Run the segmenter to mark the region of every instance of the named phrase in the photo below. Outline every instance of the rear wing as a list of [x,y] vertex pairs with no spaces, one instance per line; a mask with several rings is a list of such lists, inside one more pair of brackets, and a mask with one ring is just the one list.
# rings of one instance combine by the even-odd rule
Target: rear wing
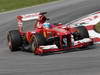
[[44,14],[48,13],[46,12],[38,12],[36,13],[28,14],[17,16],[18,26],[19,31],[22,35],[23,33],[23,21],[38,20],[40,17],[40,16],[44,16]]
[[36,13],[28,14],[17,16],[17,19],[23,21],[35,20],[39,18],[39,16],[46,14],[48,12],[38,12]]

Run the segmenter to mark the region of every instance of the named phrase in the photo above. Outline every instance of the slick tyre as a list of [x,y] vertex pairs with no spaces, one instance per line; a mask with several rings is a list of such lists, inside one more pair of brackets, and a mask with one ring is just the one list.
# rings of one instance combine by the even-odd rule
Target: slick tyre
[[47,40],[44,36],[39,33],[36,33],[36,34],[32,36],[33,40],[32,45],[32,52],[35,52],[36,51],[36,47],[37,48],[41,45],[47,45]]
[[18,51],[22,44],[21,40],[22,42],[19,31],[17,30],[11,30],[13,31],[9,31],[7,37],[9,47],[12,52],[17,51]]
[[[80,40],[85,38],[89,38],[89,34],[87,29],[83,26],[81,26],[77,27],[77,28],[79,32],[80,37],[81,35],[81,39],[78,40]],[[89,45],[85,46],[79,48],[81,49],[88,48]],[[92,41],[90,45],[93,45],[93,43]]]
[[84,38],[89,38],[89,34],[87,29],[83,26],[81,26],[77,27],[77,28],[81,37]]
[[84,26],[78,26],[80,27],[76,27],[77,32],[75,32],[73,33],[74,39],[75,41],[80,40],[85,38],[89,38],[89,34],[87,30]]

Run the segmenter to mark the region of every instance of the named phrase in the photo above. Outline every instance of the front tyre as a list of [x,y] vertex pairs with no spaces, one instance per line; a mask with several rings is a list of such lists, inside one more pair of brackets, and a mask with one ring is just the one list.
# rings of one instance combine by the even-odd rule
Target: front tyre
[[[75,28],[80,32],[78,32],[79,36],[77,36],[78,39],[76,40],[81,40],[86,38],[90,38],[89,35],[88,31],[85,26],[80,26]],[[81,49],[88,48],[88,46],[93,45],[93,42],[89,43],[91,44],[81,47],[79,48]],[[82,38],[79,38],[80,37]]]
[[83,26],[78,26],[80,27],[76,27],[79,32],[80,36],[83,38],[89,38],[89,34],[87,29]]
[[47,45],[47,40],[44,36],[39,33],[37,33],[32,36],[33,40],[32,45],[32,53],[33,51],[36,55],[37,54],[36,51],[37,53],[36,48],[37,48],[42,45]]

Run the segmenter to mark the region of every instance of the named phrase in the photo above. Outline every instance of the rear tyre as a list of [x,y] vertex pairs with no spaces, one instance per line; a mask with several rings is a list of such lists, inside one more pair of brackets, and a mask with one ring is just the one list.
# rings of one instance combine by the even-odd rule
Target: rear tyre
[[19,31],[17,30],[11,30],[13,31],[9,31],[7,37],[9,47],[11,51],[18,51],[22,44],[22,42]]
[[36,48],[37,48],[41,45],[47,45],[47,39],[42,35],[38,33],[36,33],[36,34],[32,36],[33,40],[32,47],[32,52],[34,52],[35,54]]

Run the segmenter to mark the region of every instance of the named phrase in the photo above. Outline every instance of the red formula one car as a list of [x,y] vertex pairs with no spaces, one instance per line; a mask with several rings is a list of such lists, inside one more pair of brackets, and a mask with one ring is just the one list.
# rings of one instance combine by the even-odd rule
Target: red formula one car
[[[35,53],[33,54],[40,55],[44,53],[60,51],[64,51],[74,48],[82,48],[86,47],[90,45],[93,45],[93,41],[89,36],[87,29],[83,26],[76,27],[72,27],[67,25],[57,24],[52,24],[45,22],[49,19],[43,14],[46,14],[46,12],[42,12],[44,13],[39,12],[39,13],[28,14],[19,16],[17,16],[18,24],[18,30],[13,30],[9,31],[7,36],[8,42],[9,47],[11,51],[17,51],[22,49],[22,50],[34,52]],[[22,24],[27,24],[28,28],[27,26],[26,29],[29,28],[34,28],[31,30],[24,30],[24,25]],[[28,26],[30,25],[30,21],[32,22],[31,24],[33,24],[33,27]],[[29,23],[26,23],[27,22]]]

